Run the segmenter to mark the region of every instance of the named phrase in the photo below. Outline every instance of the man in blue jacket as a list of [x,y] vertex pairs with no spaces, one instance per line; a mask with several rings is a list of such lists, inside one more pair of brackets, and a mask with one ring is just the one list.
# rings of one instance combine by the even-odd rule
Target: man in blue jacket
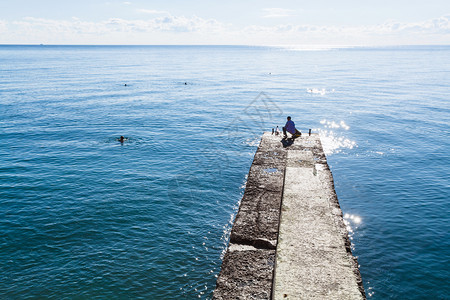
[[294,139],[301,136],[301,132],[296,129],[295,126],[294,122],[292,121],[290,116],[287,117],[287,121],[286,123],[284,128],[283,126],[283,130],[284,138],[287,138],[287,133],[285,132],[289,132],[292,136],[293,140]]

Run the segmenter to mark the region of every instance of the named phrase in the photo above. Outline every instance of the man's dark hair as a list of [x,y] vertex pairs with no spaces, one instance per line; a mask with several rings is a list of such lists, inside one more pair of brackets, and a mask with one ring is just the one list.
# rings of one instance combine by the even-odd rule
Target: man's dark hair
[[291,120],[291,117],[289,116],[286,118],[289,120]]

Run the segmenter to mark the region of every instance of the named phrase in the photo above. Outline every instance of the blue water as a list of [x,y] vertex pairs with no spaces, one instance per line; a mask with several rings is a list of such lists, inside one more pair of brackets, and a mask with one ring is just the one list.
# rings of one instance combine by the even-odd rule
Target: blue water
[[[354,253],[358,258],[367,296],[372,299],[449,299],[449,286],[450,104],[450,47],[410,47],[323,49],[319,51],[263,47],[137,46],[0,46],[0,298],[13,299],[45,298],[56,299],[85,298],[186,299],[211,297],[233,219],[236,212],[248,171],[262,131],[284,123],[286,115],[290,115],[303,132],[310,128],[321,134],[335,181],[336,189],[352,240]],[[122,135],[128,139],[122,144],[115,139]]]

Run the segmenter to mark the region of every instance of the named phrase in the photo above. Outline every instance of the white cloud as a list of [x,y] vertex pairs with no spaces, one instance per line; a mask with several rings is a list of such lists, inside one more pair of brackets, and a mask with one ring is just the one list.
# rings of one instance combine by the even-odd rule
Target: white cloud
[[390,21],[378,25],[364,26],[327,26],[305,25],[282,24],[274,26],[248,26],[243,29],[244,35],[251,37],[256,44],[257,40],[266,40],[268,44],[273,44],[272,40],[282,44],[314,44],[357,45],[384,45],[407,44],[450,44],[450,17],[449,15],[421,22],[411,23],[406,23]]
[[0,44],[17,43],[78,44],[242,44],[265,45],[376,45],[415,44],[450,44],[450,15],[420,22],[408,23],[389,21],[382,24],[367,26],[323,26],[303,24],[281,24],[274,26],[262,26],[252,25],[242,28],[236,28],[229,24],[225,24],[213,19],[206,19],[195,16],[191,17],[175,16],[168,13],[151,16],[149,19],[132,20],[116,18],[96,22],[83,20],[75,17],[67,20],[59,20],[29,17],[13,22],[0,21]]
[[263,17],[266,18],[276,18],[292,16],[295,11],[290,9],[278,8],[264,8],[263,11]]
[[58,20],[28,17],[24,18],[23,21],[13,23],[20,28],[34,29],[35,31],[46,30],[53,33],[105,33],[109,31],[137,32],[151,32],[155,31],[174,32],[216,31],[222,29],[223,25],[217,21],[212,19],[204,19],[195,16],[191,18],[168,15],[146,20],[127,20],[119,18],[111,18],[105,21],[97,22],[82,21],[76,17],[69,20]]
[[[0,43],[36,43],[59,44],[146,44],[175,43],[182,40],[184,44],[192,42],[189,35],[214,36],[218,36],[227,30],[225,25],[213,19],[204,19],[196,16],[188,18],[184,17],[174,16],[170,15],[156,17],[146,20],[129,20],[118,18],[111,18],[107,20],[98,22],[84,21],[74,17],[68,20],[59,20],[29,17],[24,18],[19,21],[12,22],[12,30],[5,31],[6,34],[0,35]],[[0,22],[0,32],[4,23]]]
[[0,33],[6,32],[7,28],[7,22],[2,20],[0,20]]
[[450,15],[446,15],[438,18],[421,22],[409,23],[404,23],[392,21],[387,22],[377,27],[381,32],[398,33],[413,33],[446,34],[450,34]]
[[126,5],[131,5],[132,3],[127,1],[122,3]]

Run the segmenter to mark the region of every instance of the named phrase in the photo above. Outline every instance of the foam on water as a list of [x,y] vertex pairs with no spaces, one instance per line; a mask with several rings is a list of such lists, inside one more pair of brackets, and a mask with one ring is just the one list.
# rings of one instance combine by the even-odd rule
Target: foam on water
[[308,88],[307,91],[308,93],[313,94],[317,94],[324,95],[330,93],[334,93],[335,91],[334,89],[330,90],[327,90],[323,88],[322,89],[314,88]]

